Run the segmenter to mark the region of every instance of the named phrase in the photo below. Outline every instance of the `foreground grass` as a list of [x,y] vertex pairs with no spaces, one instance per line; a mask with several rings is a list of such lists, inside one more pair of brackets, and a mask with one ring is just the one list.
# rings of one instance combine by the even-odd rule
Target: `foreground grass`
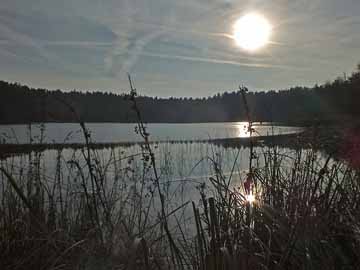
[[[250,180],[234,171],[225,176],[222,168],[221,157],[215,153],[205,159],[212,168],[213,174],[197,186],[200,202],[190,202],[172,203],[171,186],[160,184],[152,169],[151,158],[145,149],[132,158],[112,149],[109,159],[105,159],[99,151],[90,147],[84,149],[71,159],[65,161],[62,152],[58,152],[55,174],[50,177],[44,174],[42,153],[30,153],[27,161],[30,166],[25,170],[25,165],[3,160],[1,165],[0,246],[1,269],[119,269],[138,268],[155,269],[176,268],[207,269],[355,269],[360,259],[359,216],[360,198],[359,172],[342,162],[327,158],[312,149],[294,151],[291,156],[284,155],[275,147],[267,149],[253,157],[254,169]],[[256,202],[248,203],[243,185],[233,185],[249,181]],[[171,163],[160,162],[170,167],[162,166],[162,171],[171,170]],[[190,209],[190,215],[179,215],[185,208]],[[178,181],[176,189],[180,189],[182,184]],[[69,170],[69,174],[64,174],[65,169]],[[15,165],[21,169],[15,171]]]
[[[245,202],[241,192],[227,188],[227,179],[220,174],[212,182],[218,192],[214,200],[209,204],[204,203],[201,210],[205,215],[205,229],[198,229],[198,253],[202,255],[199,261],[199,268],[206,269],[356,269],[359,262],[359,188],[359,172],[352,169],[340,162],[334,162],[329,158],[325,161],[318,153],[311,150],[303,151],[299,150],[294,157],[285,157],[277,153],[275,149],[269,149],[265,154],[265,166],[256,169],[253,176],[253,191],[256,198],[254,203]],[[204,235],[208,235],[210,241],[205,241],[200,238]],[[201,213],[198,217],[198,223],[202,222]]]

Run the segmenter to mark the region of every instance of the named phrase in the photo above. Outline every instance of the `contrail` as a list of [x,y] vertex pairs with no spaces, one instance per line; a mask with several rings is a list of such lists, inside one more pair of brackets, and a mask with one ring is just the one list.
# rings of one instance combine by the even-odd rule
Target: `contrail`
[[79,47],[90,48],[106,46],[112,46],[113,44],[113,42],[106,42],[88,41],[42,41],[41,43],[44,45],[50,45],[61,46],[70,46]]
[[272,68],[283,69],[287,69],[291,68],[291,67],[280,65],[276,65],[259,63],[239,62],[231,60],[227,60],[212,58],[207,58],[197,57],[178,55],[173,55],[163,54],[144,52],[144,51],[139,53],[139,55],[151,57],[154,57],[166,59],[170,59],[186,61],[199,62],[209,63],[220,64],[225,64],[229,65],[245,67],[262,68]]
[[133,49],[129,51],[130,53],[129,59],[128,57],[121,67],[120,72],[119,70],[118,75],[129,73],[134,64],[136,63],[139,57],[139,55],[142,55],[143,50],[146,45],[153,40],[160,36],[163,32],[164,31],[156,31],[151,33],[140,39],[136,40],[135,45]]
[[55,58],[43,48],[40,44],[30,37],[24,34],[19,33],[15,31],[4,25],[0,25],[0,32],[4,35],[11,41],[12,41],[16,44],[20,43],[20,44],[31,47],[36,50],[39,54],[47,60],[49,61]]

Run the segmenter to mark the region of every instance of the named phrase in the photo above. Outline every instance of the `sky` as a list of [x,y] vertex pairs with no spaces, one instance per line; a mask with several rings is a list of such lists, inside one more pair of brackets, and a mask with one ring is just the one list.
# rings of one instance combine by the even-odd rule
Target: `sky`
[[[121,93],[129,91],[127,72],[131,75],[139,94],[161,97],[179,96],[207,97],[220,92],[237,90],[240,84],[254,91],[278,90],[296,86],[312,86],[316,83],[320,84],[352,72],[360,61],[360,0],[162,0],[1,0],[0,11],[0,80],[16,82],[30,86],[52,89],[91,91],[103,91]],[[273,27],[270,44],[255,52],[247,52],[238,47],[231,38],[234,23],[239,17],[252,12],[260,13],[268,19]]]

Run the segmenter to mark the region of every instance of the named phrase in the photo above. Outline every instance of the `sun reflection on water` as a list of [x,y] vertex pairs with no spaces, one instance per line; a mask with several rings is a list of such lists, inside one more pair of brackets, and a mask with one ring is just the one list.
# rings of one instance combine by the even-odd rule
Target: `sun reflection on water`
[[246,138],[250,137],[249,126],[249,122],[238,122],[235,126],[235,127],[237,130],[237,135],[238,133],[237,137],[242,138]]

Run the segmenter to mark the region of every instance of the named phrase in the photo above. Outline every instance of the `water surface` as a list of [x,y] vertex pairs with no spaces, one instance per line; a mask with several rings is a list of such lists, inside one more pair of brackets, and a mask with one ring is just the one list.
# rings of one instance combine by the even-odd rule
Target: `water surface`
[[[150,140],[155,141],[179,141],[196,140],[219,139],[230,138],[249,137],[248,126],[248,122],[230,122],[228,123],[207,123],[173,124],[147,124],[147,129],[150,134]],[[41,139],[41,132],[42,126],[38,124],[30,125],[0,125],[0,140],[4,143],[29,143],[31,137],[35,143],[41,141],[45,143],[84,143],[84,137],[81,131],[79,124],[69,123],[48,123],[43,126],[43,136]],[[85,124],[91,135],[92,141],[101,143],[134,142],[142,141],[141,137],[135,133],[136,124],[114,123],[91,123]],[[259,124],[261,123],[254,123],[254,127],[255,131],[252,136],[263,136],[298,133],[304,130],[300,127],[294,127],[277,125],[269,123]]]

